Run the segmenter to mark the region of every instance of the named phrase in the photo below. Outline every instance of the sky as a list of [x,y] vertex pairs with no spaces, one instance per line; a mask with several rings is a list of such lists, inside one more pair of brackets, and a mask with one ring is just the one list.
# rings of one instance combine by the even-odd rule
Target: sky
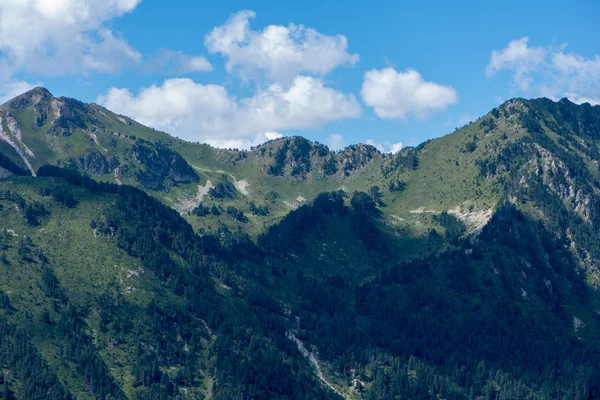
[[189,0],[0,0],[0,103],[36,86],[45,86],[56,96],[64,96],[98,104],[183,139],[229,148],[247,148],[281,136],[301,135],[337,150],[354,143],[370,143],[387,153],[450,133],[512,97],[548,97],[555,100],[566,97],[577,103],[600,104],[600,2],[593,0],[569,1],[378,1],[227,1],[205,2]]

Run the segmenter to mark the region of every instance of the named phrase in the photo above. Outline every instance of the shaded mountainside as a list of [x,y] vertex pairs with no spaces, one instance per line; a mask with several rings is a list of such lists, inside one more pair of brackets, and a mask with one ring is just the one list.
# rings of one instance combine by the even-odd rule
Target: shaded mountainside
[[[322,361],[330,363],[332,375],[341,381],[350,398],[449,398],[594,398],[600,395],[598,383],[598,293],[586,285],[580,268],[565,242],[509,204],[501,206],[476,240],[461,239],[450,251],[398,263],[395,252],[408,252],[415,245],[386,243],[373,232],[362,233],[364,224],[353,224],[363,211],[336,207],[333,200],[329,206],[302,211],[313,215],[311,220],[322,222],[338,212],[335,222],[350,218],[349,248],[370,258],[367,264],[353,253],[341,253],[317,263],[310,262],[310,250],[296,250],[297,257],[288,258],[286,250],[275,250],[285,234],[282,228],[272,229],[261,242],[274,244],[272,266],[278,266],[271,284],[292,303],[291,313],[296,316],[295,334],[307,344],[314,345]],[[308,242],[313,235],[320,238],[322,254],[339,247],[340,235],[332,236],[331,226],[307,232],[304,236]],[[441,236],[433,231],[422,244],[432,250],[444,243]],[[295,212],[283,222],[294,224]],[[385,243],[376,248],[372,243]]]
[[513,99],[451,134],[387,156],[368,145],[355,145],[338,152],[300,137],[276,139],[248,151],[224,150],[178,140],[97,106],[51,95],[39,87],[0,107],[0,379],[6,398],[257,399],[600,399],[600,270],[600,243],[596,233],[600,227],[600,107],[562,101]]

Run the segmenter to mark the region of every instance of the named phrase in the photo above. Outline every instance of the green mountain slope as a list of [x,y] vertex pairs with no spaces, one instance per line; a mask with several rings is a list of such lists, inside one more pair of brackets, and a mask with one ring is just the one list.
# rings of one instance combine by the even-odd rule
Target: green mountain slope
[[513,99],[454,133],[387,156],[368,145],[355,145],[337,153],[298,136],[272,141],[249,151],[223,150],[175,139],[97,106],[64,98],[56,99],[39,87],[0,107],[0,299],[1,381],[8,398],[104,398],[395,399],[402,398],[435,399],[569,399],[600,398],[599,238],[600,218],[600,107],[562,101]]
[[[292,304],[291,311],[298,319],[294,332],[307,346],[314,345],[323,364],[327,365],[349,398],[432,398],[439,395],[445,398],[467,398],[481,396],[517,398],[575,398],[579,395],[597,397],[598,318],[598,293],[586,285],[576,261],[566,243],[510,205],[505,205],[500,208],[475,241],[460,241],[452,251],[407,262],[398,262],[393,251],[403,251],[396,242],[374,247],[371,241],[382,244],[383,239],[371,233],[363,235],[357,225],[351,230],[357,238],[347,238],[355,249],[364,246],[370,249],[369,270],[355,268],[355,264],[364,265],[360,259],[344,260],[344,256],[324,257],[321,263],[307,262],[307,256],[289,258],[278,242],[285,233],[281,229],[273,230],[262,240],[275,243],[270,264],[278,267],[272,284]],[[321,238],[325,250],[341,237],[317,231],[307,233],[308,240],[314,235]],[[322,210],[315,209],[308,211],[316,222],[329,217],[331,205]],[[336,212],[355,220],[360,217],[360,211],[340,208]],[[439,235],[432,234],[428,241],[430,245],[443,242]],[[550,377],[561,370],[562,380],[555,381]]]
[[[143,126],[126,117],[117,115],[95,104],[85,104],[72,99],[52,97],[44,88],[37,88],[20,96],[0,107],[1,126],[0,147],[8,162],[33,173],[45,163],[85,172],[97,180],[134,185],[147,191],[184,215],[190,214],[200,203],[211,209],[213,203],[224,214],[234,218],[187,218],[198,229],[210,229],[219,224],[235,229],[241,228],[255,237],[268,226],[277,221],[291,210],[316,197],[319,193],[338,189],[370,191],[373,186],[379,187],[386,214],[393,215],[397,222],[408,221],[418,229],[420,217],[431,212],[451,211],[469,221],[473,229],[479,228],[489,218],[494,207],[503,196],[496,183],[480,179],[480,163],[494,157],[508,145],[531,135],[514,112],[500,113],[513,103],[508,103],[481,119],[452,134],[403,151],[397,156],[382,155],[372,146],[362,145],[351,146],[338,153],[331,152],[326,146],[297,137],[281,139],[264,144],[251,151],[236,151],[216,149],[209,146],[186,142]],[[227,195],[218,189],[225,185],[232,188]],[[235,218],[241,210],[247,218]],[[226,213],[228,207],[234,207],[237,212]],[[514,104],[524,104],[525,100],[516,100]]]
[[[427,210],[445,210],[477,207],[477,215],[487,216],[498,198],[490,187],[477,188],[478,199],[470,199],[477,172],[473,164],[475,154],[462,152],[478,134],[488,141],[480,125],[471,125],[456,133],[413,149],[407,149],[399,156],[391,157],[380,154],[374,147],[366,145],[351,146],[338,153],[331,152],[326,146],[297,137],[281,139],[264,144],[251,151],[235,151],[216,149],[206,145],[185,142],[143,126],[126,117],[117,115],[95,104],[85,104],[72,99],[54,97],[45,89],[37,88],[20,96],[0,107],[1,126],[0,147],[8,162],[17,165],[12,168],[28,169],[34,174],[41,165],[48,164],[79,170],[98,180],[133,185],[146,190],[183,214],[188,216],[200,203],[211,209],[213,203],[222,214],[234,217],[210,218],[187,218],[200,231],[223,225],[231,229],[243,229],[255,237],[268,226],[278,221],[291,210],[316,197],[319,193],[336,189],[369,191],[373,186],[378,186],[388,207],[385,211],[402,220],[410,219]],[[210,189],[219,189],[218,184],[231,186],[229,195]],[[488,153],[479,151],[476,155],[484,159]],[[242,211],[247,218],[235,218]],[[429,192],[432,186],[438,188],[436,193]],[[400,192],[406,184],[411,189]],[[227,213],[229,207],[236,209]]]
[[[9,341],[18,341],[23,334],[32,348],[25,357],[39,357],[48,372],[30,379],[17,371],[9,353],[3,358],[4,376],[9,392],[21,398],[29,398],[28,391],[39,386],[61,387],[74,398],[137,398],[198,397],[229,398],[253,385],[257,397],[264,398],[280,391],[279,385],[294,387],[297,380],[307,387],[296,391],[307,398],[328,398],[324,391],[314,384],[315,378],[298,369],[304,362],[284,336],[278,337],[266,327],[270,317],[250,312],[251,306],[238,296],[233,296],[216,275],[226,277],[236,257],[214,239],[197,237],[189,226],[177,213],[139,191],[131,188],[97,184],[70,174],[64,170],[41,169],[38,178],[13,177],[2,184],[2,273],[0,285],[3,295],[2,321],[18,328],[17,333],[7,335]],[[272,376],[254,373],[249,365],[259,369],[279,365]],[[250,338],[237,332],[256,331],[255,347],[246,350]],[[288,352],[297,357],[293,365],[286,361]],[[240,347],[239,355],[229,346]]]
[[[268,210],[268,218],[254,218],[251,211],[249,218],[252,233],[258,234],[264,223],[269,224],[300,204],[331,188],[340,186],[372,164],[376,164],[382,157],[374,147],[361,145],[346,149],[343,153],[336,155],[323,146],[298,137],[271,142],[253,151],[233,151],[216,149],[206,145],[185,142],[144,126],[126,117],[115,114],[95,104],[85,104],[73,99],[55,98],[45,89],[37,88],[12,100],[0,107],[0,148],[6,159],[21,169],[28,169],[33,175],[41,165],[50,164],[81,171],[100,181],[133,185],[146,190],[180,212],[189,213],[206,197],[216,201],[225,211],[229,205],[248,212],[250,203]],[[209,189],[226,182],[235,187],[234,195],[225,198],[208,194]],[[228,225],[236,228],[239,224],[233,222]]]

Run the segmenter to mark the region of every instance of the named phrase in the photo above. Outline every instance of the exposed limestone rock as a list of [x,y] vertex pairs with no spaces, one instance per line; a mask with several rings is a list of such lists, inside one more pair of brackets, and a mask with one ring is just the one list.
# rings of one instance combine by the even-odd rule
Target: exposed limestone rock
[[8,133],[4,131],[3,124],[3,119],[4,118],[0,117],[0,140],[4,141],[10,145],[19,155],[22,159],[25,164],[34,177],[36,175],[35,171],[27,157],[25,153],[21,148],[16,142],[12,140]]
[[20,145],[27,154],[27,155],[31,157],[35,157],[35,155],[27,146],[23,141],[22,136],[22,132],[17,121],[10,113],[6,115],[6,120],[8,128],[10,132],[17,140]]
[[198,185],[196,193],[193,197],[185,197],[179,198],[177,202],[174,207],[178,212],[183,214],[192,212],[196,207],[202,203],[203,199],[208,193],[211,188],[214,188],[214,186],[210,180],[208,180],[204,186]]

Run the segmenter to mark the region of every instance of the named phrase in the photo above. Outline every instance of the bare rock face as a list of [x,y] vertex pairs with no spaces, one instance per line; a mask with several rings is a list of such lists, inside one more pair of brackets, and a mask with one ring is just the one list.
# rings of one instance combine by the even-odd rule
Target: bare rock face
[[43,126],[53,116],[52,107],[52,103],[56,101],[50,92],[46,89],[41,87],[37,87],[11,100],[0,107],[0,110],[6,110],[9,114],[11,110],[15,111],[28,109],[34,112],[35,117],[34,128]]
[[118,158],[110,154],[104,155],[97,151],[91,151],[86,154],[75,159],[71,158],[64,162],[63,166],[69,168],[81,170],[89,173],[103,175],[112,173],[121,164]]
[[88,124],[86,122],[86,115],[92,114],[89,105],[73,99],[62,98],[57,100],[57,103],[53,106],[58,109],[58,113],[57,118],[53,121],[51,126],[47,133],[51,135],[62,136],[70,136],[77,129],[84,129],[88,128]]
[[333,152],[331,152],[327,146],[317,142],[312,142],[302,137],[287,137],[275,140],[257,148],[256,152],[267,159],[266,172],[268,176],[277,176],[289,178],[296,180],[303,180],[315,172],[326,176],[335,174],[338,170],[337,161]]
[[50,102],[53,98],[52,94],[46,89],[41,87],[37,87],[15,98],[4,104],[1,108],[28,109],[26,108],[34,107],[41,103],[46,103]]
[[349,146],[340,154],[342,167],[345,175],[348,176],[354,171],[361,169],[368,165],[374,158],[382,154],[373,146],[364,144],[359,144],[357,145]]
[[193,169],[180,154],[160,145],[151,146],[147,144],[138,143],[134,147],[132,153],[133,157],[141,167],[136,176],[141,185],[145,188],[153,190],[163,190],[168,191],[172,185],[180,184],[195,183],[200,179]]

